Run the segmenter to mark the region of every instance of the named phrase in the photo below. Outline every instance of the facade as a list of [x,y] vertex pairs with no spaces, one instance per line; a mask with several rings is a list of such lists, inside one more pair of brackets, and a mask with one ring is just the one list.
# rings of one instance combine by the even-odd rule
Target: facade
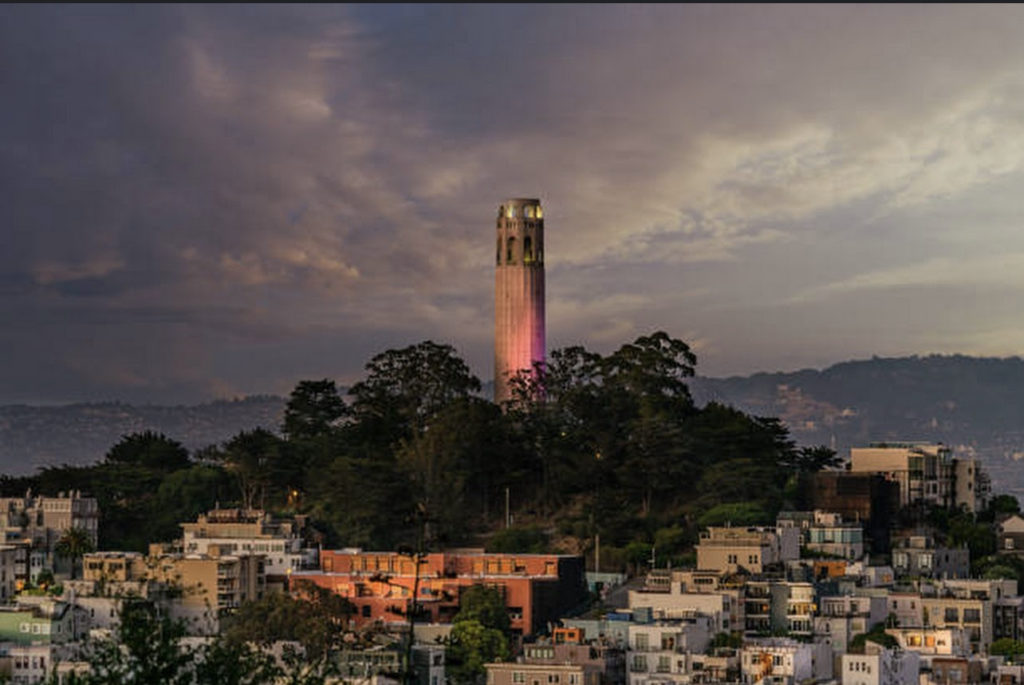
[[243,555],[252,554],[265,556],[265,575],[272,577],[282,577],[315,563],[315,550],[303,551],[301,532],[305,520],[276,520],[262,510],[216,509],[198,517],[196,522],[181,523],[183,532],[182,547],[185,554],[208,554],[212,545],[216,546],[222,553]]
[[832,653],[827,645],[801,642],[786,638],[770,638],[766,639],[747,641],[740,651],[741,682],[747,685],[765,682],[774,685],[794,685],[814,680],[826,680],[832,678]]
[[876,473],[853,473],[846,471],[820,471],[812,475],[811,501],[813,508],[838,513],[845,521],[862,522],[865,536],[872,553],[887,553],[889,549],[889,522],[900,506],[899,485]]
[[922,535],[912,535],[899,539],[894,545],[892,556],[892,566],[897,575],[903,577],[919,577],[945,579],[968,578],[970,570],[969,550],[965,547],[957,548],[949,548],[936,545],[933,537]]
[[1011,554],[1016,556],[1020,556],[1024,555],[1024,517],[1014,514],[1000,522],[997,527],[997,545],[998,553],[1003,554]]
[[835,654],[842,654],[846,652],[850,642],[856,635],[868,632],[873,626],[884,621],[887,617],[886,597],[881,596],[832,596],[821,598],[819,614],[814,617],[814,640],[830,644]]
[[963,630],[958,628],[922,627],[901,627],[897,628],[888,628],[884,631],[896,640],[900,649],[930,656],[953,656],[966,654],[970,652]]
[[743,569],[752,574],[762,573],[766,568],[799,558],[800,531],[796,527],[785,526],[781,527],[710,527],[700,534],[700,540],[696,548],[698,569],[734,572]]
[[290,575],[291,589],[295,592],[300,582],[310,582],[348,598],[358,609],[353,621],[357,628],[374,622],[405,623],[413,600],[413,589],[417,588],[416,604],[418,614],[424,622],[449,623],[459,609],[459,598],[462,590],[476,584],[495,586],[500,589],[504,597],[513,632],[525,636],[545,629],[547,625],[583,602],[587,596],[582,556],[567,555],[525,554],[492,554],[471,550],[429,553],[417,564],[411,556],[390,552],[365,552],[359,549],[324,550],[320,555],[321,567],[320,571],[300,571]]
[[958,458],[953,461],[954,491],[954,505],[973,513],[983,510],[987,507],[991,499],[991,481],[989,476],[977,459],[971,458]]
[[97,500],[91,497],[83,497],[79,491],[60,492],[57,497],[33,496],[30,489],[23,497],[0,498],[0,543],[13,544],[22,548],[18,555],[17,579],[21,581],[34,581],[37,574],[45,567],[60,571],[58,560],[54,553],[56,543],[64,533],[72,528],[80,528],[87,532],[92,545],[96,548],[99,514]]
[[710,617],[712,634],[740,630],[743,624],[743,608],[742,590],[723,590],[718,592],[688,593],[679,592],[671,593],[629,591],[629,606],[637,615],[644,610],[653,619],[681,619],[699,614]]
[[841,657],[839,674],[842,685],[905,685],[918,683],[920,675],[920,657],[917,653],[900,650],[885,649],[869,641],[866,645],[866,654],[845,654]]
[[953,473],[952,452],[950,448],[939,443],[892,442],[888,443],[872,443],[869,447],[851,447],[850,471],[854,473],[876,473],[899,485],[900,507],[924,503],[945,507],[953,505]]
[[705,652],[710,643],[712,622],[708,616],[696,615],[689,619],[673,621],[660,621],[648,624],[631,624],[629,633],[630,647],[628,657],[629,685],[645,685],[649,682],[688,672],[687,662],[680,655]]
[[765,635],[774,632],[785,632],[793,637],[809,639],[813,634],[813,622],[815,610],[815,591],[812,583],[802,582],[774,581],[759,581],[751,580],[746,583],[744,595],[744,633],[749,636]]
[[601,675],[597,667],[572,664],[518,663],[507,663],[485,663],[487,685],[601,685]]
[[495,402],[501,404],[510,398],[509,379],[521,370],[531,370],[535,362],[544,362],[546,357],[545,324],[544,219],[540,200],[530,198],[515,198],[507,200],[499,207],[497,222],[495,293],[495,365],[494,370]]
[[215,619],[238,608],[242,602],[263,598],[265,588],[265,573],[262,556],[249,555],[219,555],[218,550],[211,548],[211,555],[166,555],[145,560],[146,571],[138,570],[137,575],[147,572],[150,578],[164,584],[181,588],[182,594],[180,601],[183,616],[198,618],[203,617],[211,620],[211,626],[216,624]]

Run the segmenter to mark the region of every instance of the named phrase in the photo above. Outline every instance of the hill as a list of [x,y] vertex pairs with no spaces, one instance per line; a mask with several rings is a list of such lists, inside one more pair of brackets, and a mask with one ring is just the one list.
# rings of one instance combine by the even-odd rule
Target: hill
[[40,466],[61,465],[83,465],[95,463],[125,434],[150,430],[166,434],[193,450],[224,441],[241,431],[259,426],[276,431],[281,423],[285,399],[272,396],[254,396],[230,401],[218,401],[192,406],[134,406],[122,403],[87,403],[45,407],[21,405],[0,406],[0,473],[12,475],[30,475]]
[[760,373],[745,377],[694,379],[690,387],[698,404],[716,400],[755,415],[776,416],[784,420],[796,440],[802,444],[826,444],[846,457],[851,446],[886,440],[923,440],[947,443],[963,454],[974,454],[987,463],[996,491],[1024,495],[1024,374],[1024,361],[1017,357],[999,358],[930,355],[921,357],[887,358],[843,362],[824,369],[779,373]]

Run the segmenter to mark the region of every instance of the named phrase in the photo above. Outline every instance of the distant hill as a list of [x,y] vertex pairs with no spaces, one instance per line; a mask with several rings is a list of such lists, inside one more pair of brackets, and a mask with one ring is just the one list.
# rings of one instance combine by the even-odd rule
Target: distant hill
[[757,415],[782,417],[799,444],[828,444],[846,458],[850,447],[884,440],[923,440],[941,442],[952,446],[961,454],[975,454],[987,464],[995,490],[1024,496],[1024,360],[1014,356],[1006,359],[932,355],[923,357],[881,358],[840,363],[821,370],[806,370],[784,373],[760,373],[745,377],[694,379],[690,387],[698,404],[715,400]]
[[96,463],[125,434],[150,430],[161,432],[193,450],[224,441],[241,431],[261,427],[276,431],[280,426],[286,399],[272,396],[254,396],[231,401],[219,401],[191,406],[136,406],[120,403],[91,403],[44,407],[20,405],[0,406],[0,472],[12,475],[30,475],[40,466],[71,464],[82,465]]
[[[718,401],[756,415],[781,417],[800,445],[829,444],[845,458],[851,446],[886,440],[925,440],[946,442],[962,454],[974,454],[984,460],[992,476],[995,490],[1024,496],[1024,360],[1014,357],[1005,359],[934,355],[843,362],[821,370],[755,374],[745,377],[691,379],[690,385],[697,404]],[[193,449],[224,441],[239,432],[259,426],[276,431],[280,425],[286,399],[272,396],[259,396],[190,406],[134,406],[120,403],[78,404],[53,407],[0,406],[0,472],[19,475],[30,474],[43,465],[95,463],[123,434],[150,429],[162,432]],[[490,384],[480,394],[490,398]]]

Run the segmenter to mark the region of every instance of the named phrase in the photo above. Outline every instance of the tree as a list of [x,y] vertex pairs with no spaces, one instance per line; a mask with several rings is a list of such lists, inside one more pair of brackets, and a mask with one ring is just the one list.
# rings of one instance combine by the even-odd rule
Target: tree
[[188,451],[178,442],[160,433],[148,430],[141,433],[134,433],[123,436],[106,454],[106,463],[140,466],[158,471],[169,472],[189,467],[190,463]]
[[184,624],[162,615],[150,601],[135,600],[123,603],[115,639],[103,639],[86,644],[86,655],[92,671],[75,679],[83,685],[98,685],[108,683],[166,683],[172,685],[192,683],[191,665],[193,656],[180,648],[179,642],[185,633]]
[[277,641],[292,641],[300,643],[311,660],[316,660],[327,654],[330,649],[339,645],[339,640],[353,612],[353,608],[346,598],[310,583],[303,583],[298,586],[301,598],[279,593],[271,594],[259,600],[243,603],[223,633],[226,640],[233,644],[253,643],[265,646]]
[[71,580],[75,579],[75,573],[77,562],[87,553],[94,551],[94,546],[91,535],[85,528],[73,527],[64,531],[56,543],[54,549],[55,553],[71,562]]
[[478,621],[482,626],[498,630],[504,634],[509,634],[510,628],[510,621],[503,597],[500,591],[493,587],[477,584],[464,589],[460,596],[460,609],[454,618],[453,622],[472,620]]
[[341,396],[334,381],[327,379],[317,381],[309,380],[300,381],[290,395],[285,411],[282,431],[287,438],[292,441],[315,440],[331,433],[338,428],[342,419],[348,415],[348,408]]
[[453,624],[449,637],[447,671],[455,683],[478,683],[485,671],[484,664],[491,662],[502,661],[508,658],[508,648],[506,638],[500,631],[485,627],[477,620],[463,620]]
[[243,431],[226,442],[220,454],[226,469],[237,478],[244,509],[265,508],[266,490],[276,482],[274,477],[281,467],[283,447],[282,441],[276,436],[261,427],[250,431]]
[[510,628],[508,612],[500,592],[495,588],[483,585],[474,585],[464,590],[460,597],[460,610],[454,618],[449,638],[447,669],[454,681],[458,683],[477,683],[485,671],[484,664],[509,658],[508,639]]
[[452,346],[440,344],[428,340],[402,349],[391,349],[373,357],[366,366],[367,377],[353,386],[348,393],[353,396],[353,411],[357,420],[370,423],[397,438],[407,437],[426,428],[437,413],[456,400],[464,399],[481,390],[481,384]]

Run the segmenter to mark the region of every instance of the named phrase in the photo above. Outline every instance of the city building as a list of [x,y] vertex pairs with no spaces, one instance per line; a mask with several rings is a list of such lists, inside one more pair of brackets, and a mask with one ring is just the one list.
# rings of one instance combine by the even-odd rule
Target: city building
[[316,567],[316,549],[303,549],[302,529],[305,525],[305,516],[292,519],[275,519],[262,510],[228,509],[216,509],[197,517],[197,521],[182,523],[182,549],[185,554],[208,554],[211,545],[219,548],[222,553],[241,555],[251,554],[264,556],[265,572],[269,583],[278,582],[283,589],[287,575],[303,568]]
[[807,643],[787,638],[765,638],[746,641],[740,651],[740,665],[743,684],[750,685],[766,682],[775,685],[795,685],[816,680],[830,680],[833,672],[833,659],[831,648],[823,643]]
[[894,649],[886,649],[870,641],[865,644],[865,654],[843,654],[840,661],[840,682],[844,685],[911,685],[919,683],[921,660],[917,652]]
[[874,626],[885,621],[888,615],[885,596],[828,596],[820,598],[819,614],[813,618],[814,628],[814,640],[830,644],[835,654],[844,654],[849,647],[850,642],[856,635],[868,632]]
[[23,497],[12,497],[0,498],[0,544],[12,544],[22,548],[17,555],[16,580],[34,582],[39,572],[46,568],[59,572],[70,570],[70,560],[58,558],[54,551],[57,542],[66,531],[75,528],[85,530],[91,544],[96,548],[99,513],[97,499],[90,497],[83,497],[79,491],[61,492],[55,497],[35,495],[29,489]]
[[793,526],[801,531],[801,544],[809,553],[851,560],[862,559],[865,551],[863,525],[859,522],[846,522],[839,513],[816,510],[810,512],[780,512],[776,522],[778,526]]
[[999,522],[997,526],[997,551],[1001,554],[1009,554],[1017,556],[1024,556],[1024,517],[1018,514],[1014,514]]
[[570,555],[524,554],[491,554],[478,550],[460,550],[425,554],[417,565],[414,556],[390,552],[369,552],[359,549],[323,550],[320,556],[321,569],[294,572],[290,577],[292,591],[301,582],[311,582],[348,598],[358,609],[353,619],[356,627],[380,621],[385,624],[405,624],[412,606],[414,588],[417,611],[423,622],[449,623],[458,611],[461,592],[472,585],[481,584],[497,587],[504,596],[513,632],[525,636],[544,630],[546,626],[585,601],[587,594],[582,557]]
[[846,471],[820,471],[812,475],[812,485],[809,492],[813,509],[838,513],[844,521],[862,522],[866,542],[875,555],[889,552],[889,524],[900,505],[900,492],[899,485],[878,473],[853,473]]
[[952,449],[939,443],[893,442],[878,442],[868,446],[851,448],[850,471],[854,473],[869,473],[881,475],[899,486],[899,505],[905,507],[914,504],[930,504],[943,507],[953,505],[953,474]]
[[892,554],[892,567],[898,576],[915,578],[919,577],[944,579],[967,578],[970,572],[969,550],[965,547],[951,548],[937,545],[932,537],[927,535],[908,535],[895,539]]
[[698,569],[732,572],[742,569],[751,574],[759,574],[772,567],[799,558],[800,529],[791,526],[775,527],[725,527],[710,527],[700,534],[699,542],[696,548]]
[[495,339],[494,400],[500,404],[511,398],[509,381],[519,370],[531,371],[535,363],[544,363],[546,356],[545,323],[544,218],[540,200],[531,198],[516,198],[507,200],[499,207],[497,221],[495,289]]
[[953,462],[954,494],[954,505],[972,513],[976,513],[987,508],[991,499],[991,479],[978,460],[973,458],[956,458]]

